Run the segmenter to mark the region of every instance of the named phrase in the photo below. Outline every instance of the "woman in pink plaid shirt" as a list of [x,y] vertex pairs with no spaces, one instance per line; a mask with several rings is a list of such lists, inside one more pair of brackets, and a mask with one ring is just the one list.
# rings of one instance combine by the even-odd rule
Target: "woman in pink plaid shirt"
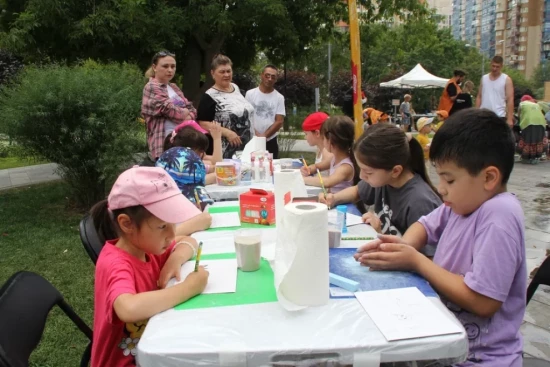
[[176,69],[176,62],[174,54],[165,51],[161,51],[154,55],[151,67],[146,74],[150,77],[149,81],[144,88],[143,95],[141,112],[145,120],[147,131],[147,138],[150,154],[153,161],[156,161],[163,151],[163,144],[166,136],[171,133],[178,124],[187,120],[194,120],[196,116],[196,111],[191,102],[184,97],[183,92],[173,83],[169,82],[174,76]]

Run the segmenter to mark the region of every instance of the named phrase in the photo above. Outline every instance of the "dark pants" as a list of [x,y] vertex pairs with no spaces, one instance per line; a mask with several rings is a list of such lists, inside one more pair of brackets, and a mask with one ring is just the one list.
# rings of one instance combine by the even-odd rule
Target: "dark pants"
[[277,137],[274,138],[266,142],[266,148],[269,152],[273,154],[273,159],[278,159],[279,157],[279,148],[278,144]]

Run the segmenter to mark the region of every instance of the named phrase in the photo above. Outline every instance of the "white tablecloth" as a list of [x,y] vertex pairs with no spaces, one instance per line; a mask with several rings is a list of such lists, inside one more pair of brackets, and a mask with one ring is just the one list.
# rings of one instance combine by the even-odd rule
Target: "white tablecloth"
[[[468,349],[466,333],[390,342],[386,340],[356,299],[331,299],[328,304],[320,307],[312,307],[296,312],[285,311],[277,302],[179,311],[172,309],[151,318],[138,345],[137,363],[142,367],[211,366],[267,366],[286,365],[312,366],[319,360],[328,360],[361,367],[376,366],[381,362],[441,359],[449,363],[462,361],[466,358]],[[217,244],[214,249],[210,246],[210,253],[234,252],[231,231],[203,232],[193,235],[198,239]],[[271,261],[274,257],[276,229],[263,229],[262,256]],[[374,230],[368,225],[349,226],[349,236],[375,236]],[[433,303],[458,324],[455,318],[437,298],[429,298]],[[341,247],[356,247],[365,241],[342,241]]]
[[[263,189],[267,191],[274,191],[274,185],[271,183],[255,183],[250,185],[228,186],[221,186],[217,184],[207,185],[205,188],[206,190],[213,200],[217,201],[224,200],[238,200],[241,193],[248,191],[253,188]],[[305,185],[309,196],[310,195],[317,196],[322,190],[320,187],[310,186]]]

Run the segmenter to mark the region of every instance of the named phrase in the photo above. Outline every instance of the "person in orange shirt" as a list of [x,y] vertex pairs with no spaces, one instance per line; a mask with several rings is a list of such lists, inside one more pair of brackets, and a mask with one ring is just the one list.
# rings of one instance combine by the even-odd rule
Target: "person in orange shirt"
[[381,122],[389,122],[389,116],[385,113],[381,111],[379,111],[373,108],[366,108],[363,112],[363,117],[369,125],[373,125],[378,123]]
[[460,84],[461,84],[466,75],[464,71],[460,70],[454,70],[454,77],[449,80],[441,96],[439,105],[438,110],[444,110],[449,114],[452,107],[457,97],[461,92]]

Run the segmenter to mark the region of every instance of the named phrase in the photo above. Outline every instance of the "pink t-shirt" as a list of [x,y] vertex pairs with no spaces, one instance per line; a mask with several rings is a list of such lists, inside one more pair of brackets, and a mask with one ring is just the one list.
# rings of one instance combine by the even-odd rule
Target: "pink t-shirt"
[[[355,174],[355,169],[353,164],[350,158],[346,158],[342,160],[337,164],[335,164],[335,157],[333,157],[330,164],[329,174],[331,175],[335,172],[338,167],[344,164],[347,164],[351,166],[353,171],[353,175]],[[347,188],[353,186],[353,176],[352,178],[352,179],[347,181],[343,181],[337,184],[330,188],[330,192],[334,194]]]
[[137,345],[148,320],[134,323],[124,323],[118,319],[113,306],[117,297],[125,293],[134,294],[151,291],[158,289],[157,284],[161,270],[172,251],[173,244],[161,255],[147,255],[148,262],[142,261],[115,246],[118,240],[107,241],[101,252],[96,265],[95,276],[94,315],[93,342],[91,361],[91,367],[124,367],[136,365],[135,356],[137,352]]

